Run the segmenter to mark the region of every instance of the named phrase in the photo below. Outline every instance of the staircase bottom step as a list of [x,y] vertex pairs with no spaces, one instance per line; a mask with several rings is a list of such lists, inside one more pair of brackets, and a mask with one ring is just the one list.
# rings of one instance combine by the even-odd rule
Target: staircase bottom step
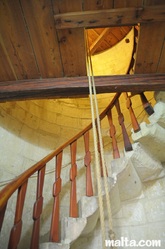
[[40,244],[40,245],[39,249],[69,249],[70,247],[70,245],[69,244],[57,243],[49,242],[44,243]]

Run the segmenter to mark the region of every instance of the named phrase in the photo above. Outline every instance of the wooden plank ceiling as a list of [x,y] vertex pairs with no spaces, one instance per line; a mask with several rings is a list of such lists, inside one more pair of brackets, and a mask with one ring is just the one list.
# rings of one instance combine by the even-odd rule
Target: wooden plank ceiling
[[[98,0],[42,0],[38,1],[30,0],[17,0],[13,1],[7,0],[2,0],[0,3],[0,86],[6,82],[12,82],[16,81],[27,80],[37,79],[39,84],[39,79],[59,78],[63,77],[66,82],[68,77],[78,77],[86,75],[85,43],[84,38],[84,28],[88,28],[88,32],[91,54],[98,53],[113,46],[123,38],[129,31],[134,24],[140,23],[138,41],[135,57],[134,73],[165,73],[165,0]],[[76,25],[71,22],[76,19]],[[67,16],[72,19],[66,19]]]

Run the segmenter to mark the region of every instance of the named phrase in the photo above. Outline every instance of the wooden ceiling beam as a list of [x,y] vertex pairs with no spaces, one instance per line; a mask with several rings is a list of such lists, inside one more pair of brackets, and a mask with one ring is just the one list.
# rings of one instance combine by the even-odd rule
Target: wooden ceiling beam
[[[0,102],[21,100],[30,99],[53,98],[83,97],[89,95],[88,79],[85,75],[80,77],[57,78],[45,79],[40,79],[26,80],[16,81],[0,82]],[[165,74],[137,74],[135,75],[131,75],[109,76],[96,76],[95,81],[96,89],[97,93],[127,92],[158,91],[165,91]]]
[[121,26],[125,25],[132,26],[138,23],[148,23],[160,21],[165,21],[165,5],[158,5],[156,6],[151,6],[137,7],[121,8],[101,10],[91,11],[71,12],[60,14],[58,14],[54,16],[55,20],[55,24],[57,29],[77,28],[80,27],[89,28],[100,27]]
[[90,47],[90,52],[92,56],[96,50],[100,45],[106,35],[110,32],[110,28],[105,28],[102,32],[92,44]]

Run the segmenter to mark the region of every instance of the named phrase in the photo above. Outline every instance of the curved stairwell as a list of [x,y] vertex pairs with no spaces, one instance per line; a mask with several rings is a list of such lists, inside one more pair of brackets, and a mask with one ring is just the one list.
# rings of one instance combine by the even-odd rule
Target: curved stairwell
[[[110,192],[110,198],[112,201],[112,216],[120,210],[120,201],[123,201],[135,198],[141,194],[142,188],[142,183],[148,181],[158,179],[165,176],[165,171],[161,164],[165,161],[163,152],[165,147],[165,130],[163,129],[165,125],[165,103],[161,102],[157,99],[157,103],[154,107],[154,113],[149,117],[150,123],[148,125],[145,123],[140,124],[140,131],[136,132],[132,131],[132,137],[134,141],[133,150],[127,152],[125,151],[124,157],[115,159],[111,161],[111,165],[112,179],[109,178],[109,183],[111,186],[109,190]],[[85,197],[85,196],[81,198],[79,205],[80,205],[80,213],[79,217],[85,218],[86,220],[82,222],[81,218],[75,219],[75,223],[69,227],[67,223],[63,227],[63,231],[68,230],[69,232],[62,238],[66,238],[62,242],[65,249],[65,243],[70,249],[69,245],[76,239],[80,236],[87,236],[95,227],[99,217],[97,197]],[[56,248],[56,246],[49,243],[45,243],[40,246],[40,248]],[[142,138],[147,136],[148,144],[152,146],[147,146],[145,142],[144,143]],[[74,225],[78,229],[77,233],[75,233]],[[76,238],[73,238],[73,234],[76,234]],[[161,122],[162,127],[158,126]],[[154,148],[151,150],[149,149],[153,146]],[[68,222],[68,218],[66,218],[66,222]],[[155,138],[154,143],[153,138]],[[152,144],[155,143],[155,146]],[[104,196],[104,189],[103,194]]]
[[[38,182],[36,202],[34,203],[33,216],[34,223],[31,244],[31,248],[50,249],[57,248],[80,248],[73,244],[78,238],[87,236],[93,232],[99,219],[97,192],[93,195],[93,187],[91,169],[90,171],[91,155],[89,145],[89,130],[93,127],[90,125],[72,139],[35,165],[20,178],[17,179],[6,188],[0,192],[0,209],[1,213],[0,220],[0,225],[2,225],[8,199],[13,192],[18,189],[18,196],[16,208],[16,214],[15,223],[11,232],[9,244],[10,249],[16,248],[21,236],[21,224],[24,201],[26,190],[27,180],[29,176],[38,171]],[[141,195],[143,183],[161,178],[165,176],[165,172],[162,165],[165,161],[164,155],[165,141],[165,105],[164,98],[165,94],[159,93],[156,97],[157,103],[154,108],[155,112],[149,117],[150,124],[143,123],[138,126],[131,104],[129,96],[126,96],[127,102],[127,107],[130,112],[133,127],[132,136],[135,143],[131,144],[125,128],[123,115],[120,108],[119,99],[120,94],[116,94],[112,102],[100,116],[100,120],[107,116],[110,127],[110,134],[112,141],[114,158],[107,166],[110,196],[112,212],[113,217],[120,212],[122,202],[136,198]],[[44,237],[39,239],[40,216],[42,215],[43,193],[42,195],[45,167],[47,162],[54,157],[56,158],[56,171],[55,182],[53,188],[53,192],[54,202],[50,232],[50,241],[44,242]],[[71,164],[70,179],[71,183],[70,208],[70,217],[63,217],[60,222],[59,211],[60,208],[59,197],[61,190],[61,176],[62,154],[64,147],[70,145],[71,155]],[[76,157],[77,139],[82,136],[84,137],[85,151],[85,156],[84,163],[86,167],[86,196],[82,196],[77,204],[76,191],[76,179],[77,173]],[[115,136],[116,132],[111,111],[114,106],[116,107],[122,131],[124,143],[124,156],[120,158],[120,153],[117,145],[117,141]],[[10,190],[8,189],[14,185],[14,189]],[[154,142],[156,145],[153,151]],[[9,191],[7,196],[5,191]],[[102,193],[104,196],[104,188]]]

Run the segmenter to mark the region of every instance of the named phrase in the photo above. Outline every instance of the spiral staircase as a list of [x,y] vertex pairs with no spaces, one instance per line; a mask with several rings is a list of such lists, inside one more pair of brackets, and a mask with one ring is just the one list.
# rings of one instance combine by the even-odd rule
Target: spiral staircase
[[[36,200],[33,207],[33,227],[30,248],[80,248],[76,246],[78,239],[86,237],[94,231],[99,221],[99,211],[97,191],[94,191],[95,179],[93,179],[93,168],[91,164],[92,159],[90,150],[89,131],[92,127],[91,123],[90,125],[55,151],[51,153],[15,179],[0,191],[0,224],[3,232],[2,222],[8,214],[7,205],[8,201],[13,194],[17,191],[17,201],[15,207],[15,214],[14,223],[10,233],[8,247],[12,249],[18,247],[21,240],[21,234],[22,226],[27,224],[22,224],[23,209],[26,209],[25,202],[28,179],[37,172],[37,181]],[[100,114],[100,121],[107,116],[110,127],[110,136],[112,140],[113,158],[107,165],[108,179],[112,213],[113,219],[120,211],[122,202],[135,199],[142,194],[142,186],[147,182],[154,181],[165,176],[163,165],[165,161],[165,156],[164,152],[165,144],[165,96],[164,92],[155,93],[156,103],[153,110],[150,104],[145,98],[144,94],[140,95],[145,109],[149,114],[149,123],[142,122],[139,126],[133,111],[131,99],[134,98],[130,95],[126,94],[127,103],[127,107],[130,113],[133,127],[131,133],[132,133],[133,145],[131,143],[124,124],[124,118],[120,106],[120,94],[116,94],[114,98],[107,108]],[[44,180],[46,164],[53,158],[56,160],[55,173],[55,181],[53,185],[53,202],[52,215],[50,229],[40,234],[40,227],[44,220],[42,217],[44,196],[43,197]],[[68,216],[60,218],[60,193],[62,190],[62,156],[64,148],[70,146],[71,159],[70,182],[71,186],[70,191],[70,210]],[[76,179],[79,174],[77,170],[77,161],[76,157],[77,141],[80,137],[84,137],[85,152],[84,163],[86,167],[86,196],[82,196],[77,204],[77,196]],[[111,110],[116,107],[120,126],[122,130],[124,145],[123,155],[119,156],[121,152],[118,148],[117,141],[115,136],[116,132]],[[101,195],[105,196],[105,191],[103,187]],[[105,156],[106,163],[110,157]],[[1,237],[2,240],[6,237]]]

